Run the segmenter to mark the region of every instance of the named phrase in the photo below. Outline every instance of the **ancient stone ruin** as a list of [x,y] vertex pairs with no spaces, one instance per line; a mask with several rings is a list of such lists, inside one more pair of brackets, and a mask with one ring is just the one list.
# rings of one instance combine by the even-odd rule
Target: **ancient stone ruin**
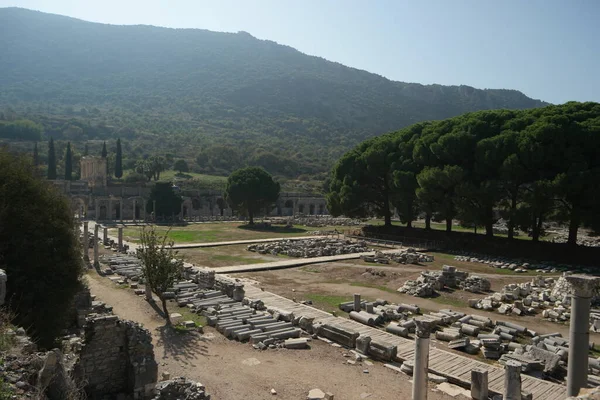
[[436,292],[447,288],[458,288],[467,291],[476,293],[481,292],[488,292],[492,286],[488,280],[475,275],[470,275],[466,272],[458,271],[454,266],[444,265],[441,271],[431,272],[433,271],[423,271],[417,280],[407,280],[402,287],[398,288],[398,292],[412,295],[418,297],[430,297],[436,294]]
[[365,242],[361,241],[355,241],[344,239],[322,238],[314,238],[316,239],[296,240],[291,239],[275,242],[271,242],[248,245],[247,250],[261,254],[284,255],[291,257],[312,258],[312,257],[331,256],[343,254],[361,253],[370,251]]
[[430,262],[434,262],[434,256],[417,252],[414,248],[409,248],[404,250],[392,252],[384,252],[378,251],[373,255],[360,256],[366,262],[385,264],[389,264],[391,262],[395,262],[401,264],[416,264]]

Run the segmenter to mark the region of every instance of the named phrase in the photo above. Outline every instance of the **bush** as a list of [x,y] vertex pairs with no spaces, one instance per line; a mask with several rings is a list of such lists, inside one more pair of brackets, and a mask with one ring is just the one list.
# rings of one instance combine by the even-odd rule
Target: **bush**
[[41,347],[52,347],[56,339],[67,325],[71,306],[75,294],[81,287],[80,277],[83,271],[80,242],[76,231],[74,218],[67,199],[53,188],[49,183],[34,176],[31,163],[23,157],[14,156],[5,151],[0,150],[0,267],[6,271],[8,277],[6,302],[16,315],[15,323],[25,328]]

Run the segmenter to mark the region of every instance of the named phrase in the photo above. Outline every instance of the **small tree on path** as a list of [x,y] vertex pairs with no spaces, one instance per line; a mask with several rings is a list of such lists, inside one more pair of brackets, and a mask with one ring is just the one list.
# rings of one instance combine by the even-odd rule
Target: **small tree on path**
[[144,278],[146,286],[146,296],[151,298],[150,291],[157,295],[161,300],[163,312],[168,325],[171,324],[170,317],[164,295],[174,284],[181,277],[183,268],[183,261],[177,257],[178,252],[172,248],[173,242],[167,242],[168,232],[164,235],[159,235],[153,227],[147,230],[142,228],[141,235],[141,245],[137,250],[137,257],[141,260],[142,266],[142,274]]

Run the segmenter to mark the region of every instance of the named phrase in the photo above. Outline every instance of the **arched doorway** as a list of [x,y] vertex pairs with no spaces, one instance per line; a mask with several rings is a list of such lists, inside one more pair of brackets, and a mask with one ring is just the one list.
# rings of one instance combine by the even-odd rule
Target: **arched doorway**
[[301,203],[298,207],[298,209],[299,213],[303,214],[304,212],[304,205],[302,204]]
[[102,204],[99,208],[99,215],[98,219],[101,220],[107,220],[107,209],[106,205]]
[[326,214],[325,213],[324,210],[324,206],[325,205],[321,204],[319,206],[319,213],[317,214],[322,215]]
[[312,203],[309,207],[309,213],[310,215],[314,215],[315,213],[315,205],[313,204]]

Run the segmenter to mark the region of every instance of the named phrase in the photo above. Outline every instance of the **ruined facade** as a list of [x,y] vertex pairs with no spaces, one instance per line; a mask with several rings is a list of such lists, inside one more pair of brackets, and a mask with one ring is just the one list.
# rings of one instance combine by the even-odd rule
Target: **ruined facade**
[[[52,181],[57,188],[70,198],[74,213],[82,218],[93,219],[99,221],[152,221],[153,204],[148,204],[151,187],[112,185],[108,184],[106,172],[106,160],[100,157],[86,156],[81,159],[81,180],[75,181],[56,180]],[[233,211],[227,204],[221,192],[213,190],[182,190],[176,188],[184,198],[179,214],[174,216],[181,220],[193,221],[208,217],[218,217],[230,218],[235,216]],[[274,216],[319,215],[328,215],[325,197],[299,193],[290,193],[282,192],[278,200],[267,215]]]

